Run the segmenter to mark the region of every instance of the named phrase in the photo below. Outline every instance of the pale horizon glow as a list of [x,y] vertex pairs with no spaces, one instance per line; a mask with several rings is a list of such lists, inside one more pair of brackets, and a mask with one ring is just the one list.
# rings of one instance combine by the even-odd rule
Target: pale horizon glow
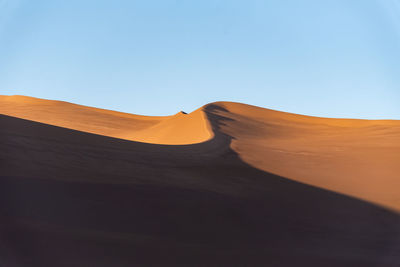
[[190,112],[208,103],[218,101],[234,101],[292,113],[323,117],[375,119],[400,119],[400,0],[336,0],[240,1],[216,0],[194,1],[185,0],[101,1],[0,0],[0,95],[23,95],[56,100],[143,115],[170,115],[181,111]]

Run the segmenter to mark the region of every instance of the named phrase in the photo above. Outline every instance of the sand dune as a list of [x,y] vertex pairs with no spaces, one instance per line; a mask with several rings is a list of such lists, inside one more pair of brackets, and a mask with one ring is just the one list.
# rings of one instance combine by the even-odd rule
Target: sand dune
[[330,119],[304,116],[275,111],[237,103],[218,103],[224,110],[218,114],[230,120],[222,128],[223,132],[233,137],[232,149],[238,153],[242,160],[254,167],[298,181],[363,199],[400,211],[400,121],[390,120],[365,120],[343,119]]
[[155,125],[140,131],[132,132],[126,132],[126,134],[121,136],[121,138],[134,141],[157,144],[169,144],[178,145],[200,143],[208,140],[213,137],[213,133],[205,115],[201,108],[189,114],[187,114],[180,112],[175,115],[161,121]]
[[168,144],[185,144],[198,143],[206,140],[212,137],[212,132],[204,115],[200,110],[194,112],[189,115],[179,112],[174,115],[161,117],[136,115],[73,104],[68,102],[47,100],[23,96],[0,96],[0,113],[7,115],[53,125],[76,130],[112,137],[149,143]]
[[237,103],[219,102],[209,104],[189,114],[178,113],[168,117],[148,117],[86,107],[63,102],[16,96],[1,96],[0,102],[0,146],[0,204],[0,259],[9,266],[130,266],[134,265],[279,266],[397,266],[400,261],[400,217],[399,187],[400,121],[382,121],[327,119],[290,114]]

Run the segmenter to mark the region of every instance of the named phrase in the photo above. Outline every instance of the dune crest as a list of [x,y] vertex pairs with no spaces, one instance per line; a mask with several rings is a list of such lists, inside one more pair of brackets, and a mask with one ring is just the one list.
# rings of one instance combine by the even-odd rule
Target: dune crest
[[143,130],[129,133],[120,136],[124,139],[146,143],[176,145],[180,145],[200,143],[208,140],[213,137],[213,133],[203,110],[201,108],[189,114],[186,114],[182,112],[176,114],[161,121],[157,124]]

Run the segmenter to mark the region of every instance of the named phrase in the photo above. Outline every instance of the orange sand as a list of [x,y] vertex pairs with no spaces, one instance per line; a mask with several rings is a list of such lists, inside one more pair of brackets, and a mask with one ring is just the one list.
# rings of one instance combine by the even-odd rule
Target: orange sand
[[172,116],[160,117],[141,116],[60,102],[21,96],[0,96],[0,245],[0,261],[7,266],[260,266],[398,266],[400,259],[400,120],[359,120],[318,118],[280,112],[238,103],[220,102],[208,104],[189,114],[178,113]]

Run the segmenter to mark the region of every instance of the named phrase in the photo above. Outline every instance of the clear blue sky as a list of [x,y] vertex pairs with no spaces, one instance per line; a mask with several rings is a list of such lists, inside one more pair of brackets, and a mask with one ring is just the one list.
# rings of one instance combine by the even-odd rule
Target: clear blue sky
[[189,0],[108,0],[0,0],[0,94],[19,94],[58,100],[146,115],[168,115],[183,110],[189,112],[207,103],[221,100],[241,102],[295,113],[331,117],[376,118],[400,119],[400,0],[394,0],[203,0],[199,1]]

